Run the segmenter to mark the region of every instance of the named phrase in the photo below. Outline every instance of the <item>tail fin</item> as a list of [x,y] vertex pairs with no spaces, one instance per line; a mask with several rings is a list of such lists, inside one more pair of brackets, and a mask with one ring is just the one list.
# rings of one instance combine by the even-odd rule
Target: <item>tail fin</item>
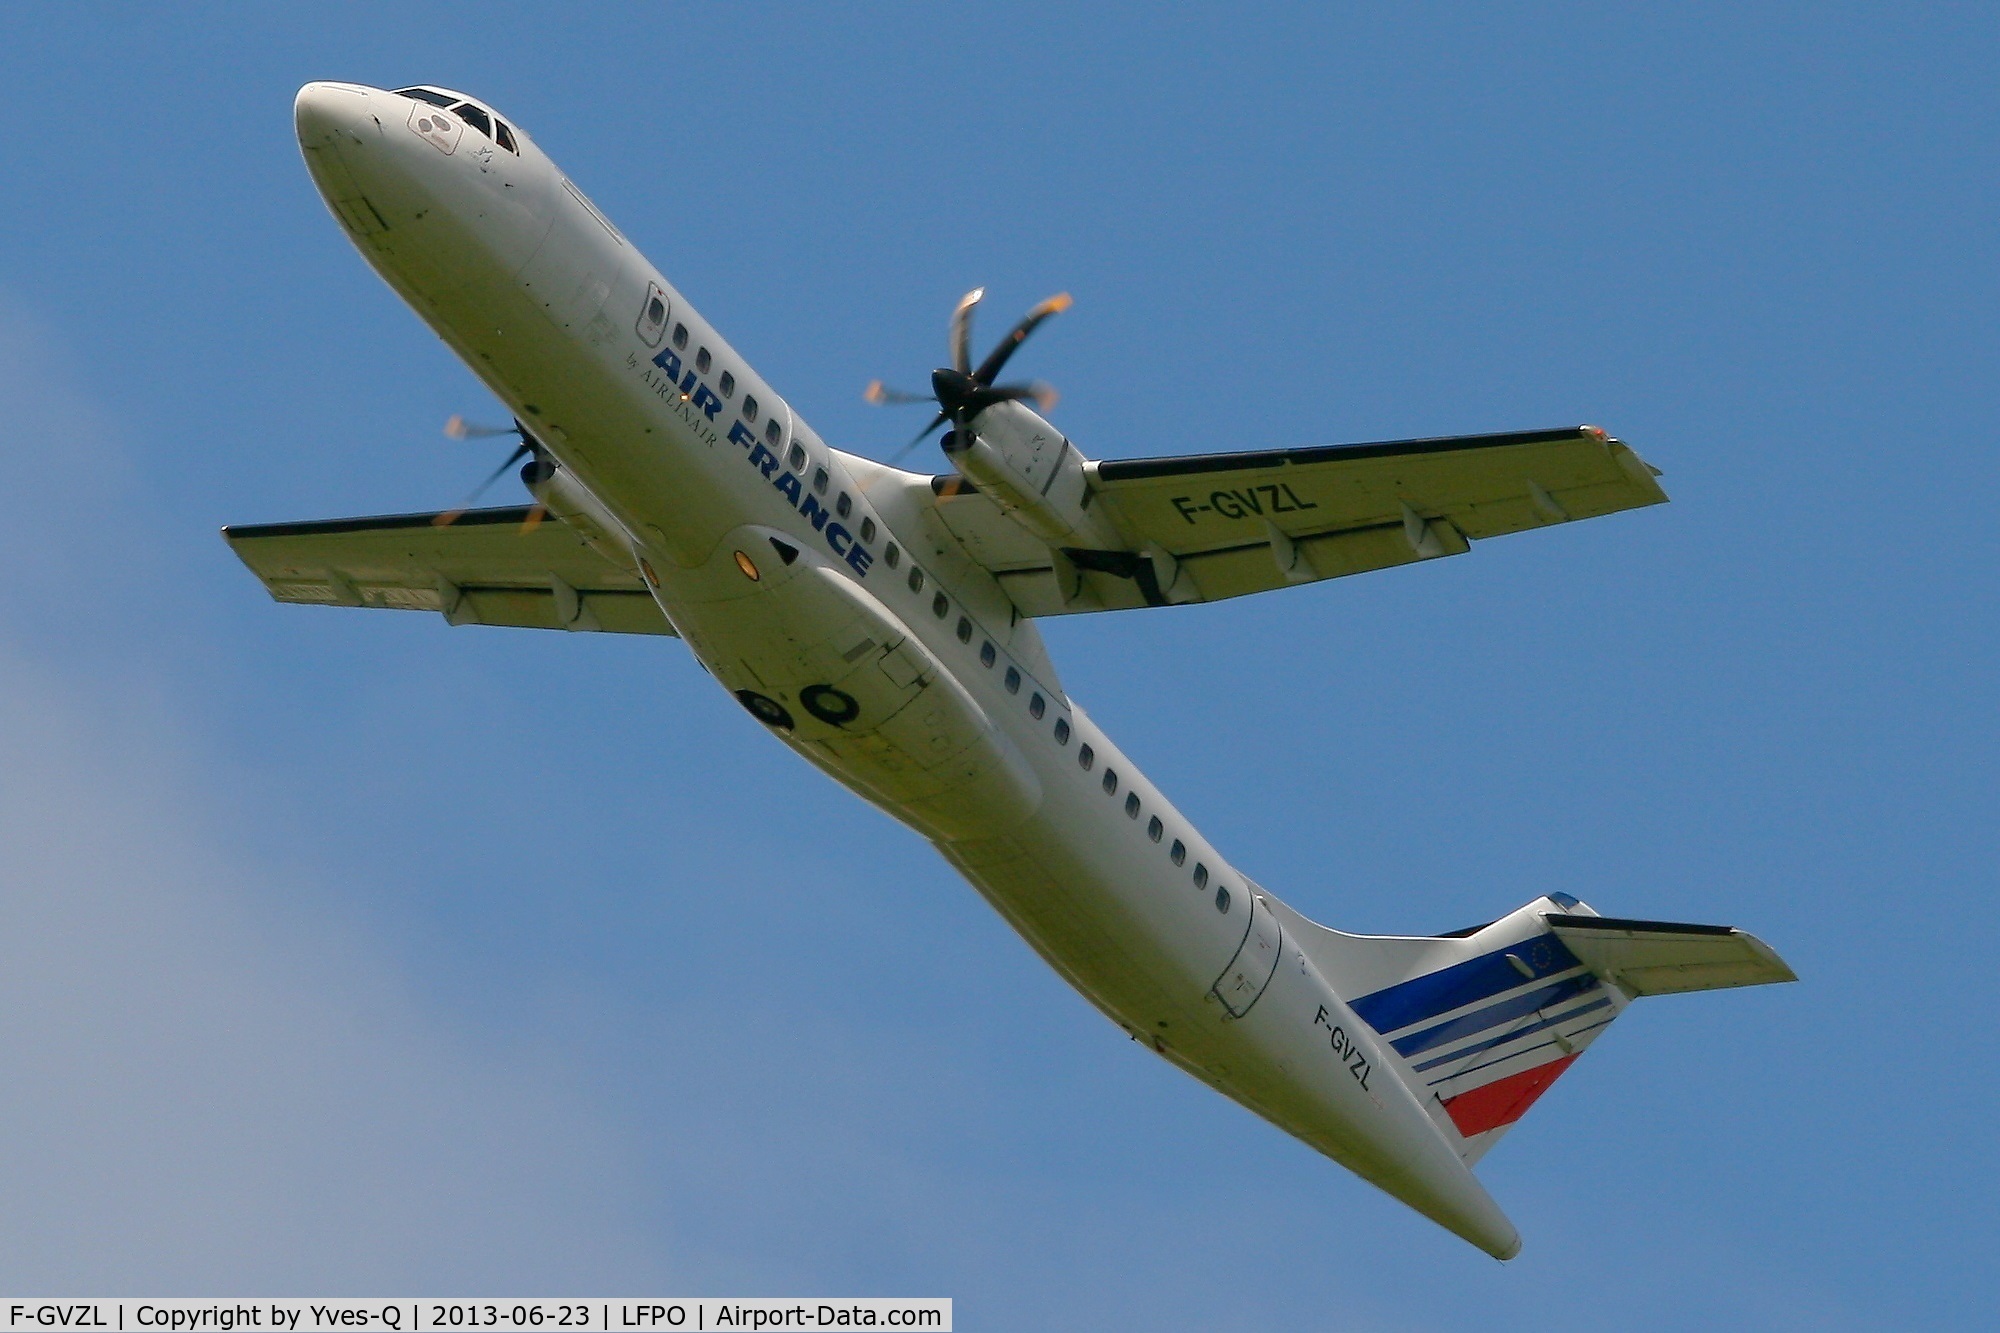
[[1567,894],[1551,894],[1485,926],[1438,937],[1355,936],[1313,923],[1274,900],[1289,934],[1395,1054],[1393,1066],[1469,1165],[1478,1161],[1637,996],[1796,980],[1790,968],[1762,941],[1734,928],[1606,918]]

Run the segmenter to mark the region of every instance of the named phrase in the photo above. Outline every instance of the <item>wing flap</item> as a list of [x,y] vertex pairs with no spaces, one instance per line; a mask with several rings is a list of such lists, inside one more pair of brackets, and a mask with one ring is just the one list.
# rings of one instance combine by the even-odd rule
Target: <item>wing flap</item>
[[559,520],[546,519],[530,528],[528,507],[470,510],[445,527],[433,513],[224,528],[224,538],[275,599],[282,602],[429,611],[444,615],[450,623],[664,635],[674,634],[636,569],[615,564]]

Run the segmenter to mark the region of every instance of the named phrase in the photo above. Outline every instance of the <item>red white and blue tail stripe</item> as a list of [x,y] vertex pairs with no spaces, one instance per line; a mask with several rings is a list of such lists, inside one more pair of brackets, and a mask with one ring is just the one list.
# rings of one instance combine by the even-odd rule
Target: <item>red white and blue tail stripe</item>
[[1476,1162],[1516,1122],[1636,996],[1794,980],[1791,969],[1757,938],[1729,927],[1605,918],[1566,893],[1545,896],[1488,925],[1439,937],[1361,936],[1328,929],[1277,903],[1288,936],[1308,955],[1394,1054],[1392,1065],[1468,1164]]
[[1349,1000],[1354,1012],[1381,1034],[1403,1063],[1401,1072],[1422,1100],[1448,1123],[1466,1161],[1474,1162],[1512,1125],[1621,1011],[1630,998],[1591,971],[1542,920],[1551,909],[1574,914],[1582,905],[1565,896],[1538,901],[1473,933],[1448,941],[1430,941],[1424,962],[1444,965]]

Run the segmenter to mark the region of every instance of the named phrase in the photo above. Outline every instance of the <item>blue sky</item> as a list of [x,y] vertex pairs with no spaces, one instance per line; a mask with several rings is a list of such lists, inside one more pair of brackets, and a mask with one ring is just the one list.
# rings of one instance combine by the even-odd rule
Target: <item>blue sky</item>
[[[1979,5],[1456,8],[402,6],[50,7],[10,18],[0,250],[0,396],[13,494],[0,549],[0,1286],[18,1293],[949,1294],[964,1328],[1836,1327],[1986,1322],[1995,1239],[1994,837],[1996,16]],[[309,185],[290,132],[291,94],[312,78],[463,86],[518,120],[832,443],[883,457],[919,423],[860,403],[870,377],[916,385],[941,357],[950,302],[982,283],[1000,320],[1054,290],[1078,298],[1018,363],[1064,390],[1057,423],[1100,458],[1599,422],[1665,470],[1672,506],[1478,546],[1469,557],[1203,608],[1072,619],[1046,627],[1068,687],[1240,866],[1312,916],[1355,930],[1447,930],[1560,888],[1612,914],[1739,923],[1784,951],[1800,985],[1645,1002],[1579,1064],[1481,1168],[1528,1247],[1498,1266],[1127,1042],[1053,976],[923,844],[774,746],[672,642],[461,629],[432,618],[273,606],[215,537],[218,525],[447,506],[497,459],[438,434],[450,412],[492,417],[491,400],[354,255]]]

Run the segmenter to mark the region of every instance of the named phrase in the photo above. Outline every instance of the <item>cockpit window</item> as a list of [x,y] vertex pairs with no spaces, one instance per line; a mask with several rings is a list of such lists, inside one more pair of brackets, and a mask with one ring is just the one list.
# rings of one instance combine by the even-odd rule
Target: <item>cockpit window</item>
[[397,90],[397,94],[440,107],[450,107],[459,99],[421,87],[413,87]]
[[520,151],[517,145],[512,132],[506,124],[496,118],[494,124],[496,140],[499,146],[518,156]]
[[452,109],[459,117],[488,137],[492,137],[491,120],[484,110],[470,103],[462,103]]

